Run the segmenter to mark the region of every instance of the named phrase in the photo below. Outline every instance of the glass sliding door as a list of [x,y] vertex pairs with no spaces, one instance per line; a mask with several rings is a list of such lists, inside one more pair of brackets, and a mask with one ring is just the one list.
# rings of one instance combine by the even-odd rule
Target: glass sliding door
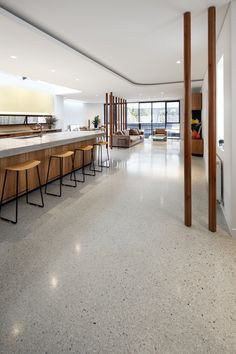
[[175,101],[171,102],[166,102],[166,126],[168,138],[179,139],[180,137],[180,105],[179,101]]
[[152,133],[152,104],[150,103],[140,103],[140,108],[139,106],[140,112],[140,128],[145,131],[144,132],[145,138],[148,138]]
[[153,130],[157,128],[164,129],[166,125],[165,118],[165,110],[166,110],[165,106],[165,102],[153,102]]
[[127,106],[127,122],[128,128],[139,128],[139,103],[128,103]]

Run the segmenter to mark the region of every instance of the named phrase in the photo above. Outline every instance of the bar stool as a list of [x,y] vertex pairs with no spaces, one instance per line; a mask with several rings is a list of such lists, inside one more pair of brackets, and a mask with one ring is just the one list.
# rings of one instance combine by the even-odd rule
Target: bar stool
[[[62,186],[75,187],[77,186],[76,179],[75,180],[74,161],[74,157],[73,159],[74,152],[72,151],[67,151],[67,152],[60,154],[55,154],[50,156],[48,167],[46,182],[45,189],[45,193],[49,195],[60,197],[62,196]],[[60,175],[60,185],[59,194],[48,192],[47,189],[49,183],[53,182],[54,181],[49,181],[50,168],[52,159],[59,159]],[[63,183],[63,163],[65,158],[69,158],[67,157],[71,157],[72,168],[71,171],[71,176],[70,180],[72,180],[76,183],[74,185]],[[72,174],[74,174],[74,179],[72,179]]]
[[[82,176],[83,176],[82,180],[76,179],[74,179],[78,182],[84,183],[85,181],[85,176],[95,176],[96,174],[94,160],[94,146],[90,145],[89,145],[85,147],[77,148],[75,150],[75,157],[77,152],[78,153],[82,152]],[[90,169],[93,173],[86,173],[85,170],[85,152],[87,152],[90,151],[91,155],[91,162],[89,163]],[[91,167],[93,164],[93,170]]]
[[[103,170],[103,168],[110,168],[110,164],[109,149],[109,145],[108,141],[105,141],[101,140],[95,143],[94,142],[94,146],[97,146],[99,150],[98,153],[98,168],[101,167],[99,168],[101,169],[96,169],[96,172],[102,172]],[[103,161],[102,152],[103,150],[103,146],[105,146],[107,151],[107,159]],[[100,154],[100,158],[99,156]]]
[[[36,206],[43,208],[44,206],[44,202],[43,198],[41,182],[39,172],[38,165],[42,162],[37,160],[32,160],[30,161],[29,161],[11,166],[5,168],[5,175],[4,179],[2,192],[0,204],[0,214],[1,216],[1,212],[3,201],[4,193],[7,177],[8,172],[11,171],[16,172],[16,195],[15,202],[16,200],[15,213],[15,220],[13,220],[0,216],[0,218],[3,220],[16,224],[18,220],[18,209],[19,187],[19,172],[25,171],[26,191],[26,200],[27,204],[33,205]],[[28,195],[28,170],[35,168],[36,166],[38,179],[41,198],[41,204],[37,204],[32,202],[29,202]]]

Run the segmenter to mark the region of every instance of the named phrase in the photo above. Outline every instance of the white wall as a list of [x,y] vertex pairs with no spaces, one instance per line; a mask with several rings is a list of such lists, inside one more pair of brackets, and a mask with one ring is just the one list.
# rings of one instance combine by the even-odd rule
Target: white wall
[[56,95],[55,97],[54,95],[54,114],[58,120],[56,124],[56,128],[63,129],[63,117],[64,101],[64,97],[60,95]]
[[[234,64],[236,61],[236,56],[233,50],[235,51],[233,43],[236,41],[235,23],[236,19],[235,14],[235,1],[233,1],[226,16],[225,21],[217,42],[217,63],[224,54],[224,143],[224,151],[217,147],[217,153],[223,161],[224,181],[224,205],[222,208],[224,214],[231,233],[234,234],[234,228],[236,232],[236,184],[231,182],[234,181],[236,177],[236,169],[234,170],[233,152],[236,151],[236,145],[231,137],[235,137],[236,131],[236,126],[234,123],[232,112],[235,112],[236,106],[232,111],[232,106],[235,102],[236,97],[232,84],[234,85],[234,90],[236,89],[235,85],[236,77],[235,73],[233,75],[233,70],[235,71]],[[204,150],[204,157],[206,166],[206,170],[208,173],[208,74],[207,72],[202,86],[203,102],[202,118],[203,124]],[[234,20],[232,20],[232,16],[234,16]]]
[[68,129],[68,125],[73,124],[78,124],[81,126],[87,126],[87,123],[85,115],[85,107],[84,103],[79,102],[75,100],[71,100],[65,99],[64,101],[63,120],[63,130],[67,130]]
[[81,126],[87,126],[88,124],[88,120],[92,121],[96,115],[99,115],[103,124],[103,104],[91,103],[82,103],[76,100],[66,99],[64,100],[63,119],[63,130],[67,130],[69,124],[78,124]]
[[204,142],[204,154],[205,168],[207,180],[208,182],[208,73],[206,73],[202,87],[202,135]]
[[232,100],[231,95],[231,33],[231,8],[228,13],[223,27],[219,38],[217,44],[217,64],[223,55],[224,57],[224,151],[217,146],[217,153],[223,161],[224,181],[224,205],[222,208],[226,219],[228,224],[232,226],[232,209],[231,205],[232,191],[231,181],[232,175],[232,165],[231,161],[232,147],[232,138],[231,134],[232,130],[232,123],[231,104]]
[[180,102],[180,136],[181,140],[184,140],[184,99],[181,99]]
[[232,232],[236,237],[236,119],[235,115],[236,109],[236,67],[235,69],[236,61],[236,45],[235,47],[236,39],[236,1],[234,0],[231,4],[231,13],[230,11],[231,19],[231,64],[231,79],[232,77],[231,84],[231,115],[232,127],[231,132],[232,152],[231,156],[232,174],[231,184],[232,186],[232,200],[231,204],[232,208]]

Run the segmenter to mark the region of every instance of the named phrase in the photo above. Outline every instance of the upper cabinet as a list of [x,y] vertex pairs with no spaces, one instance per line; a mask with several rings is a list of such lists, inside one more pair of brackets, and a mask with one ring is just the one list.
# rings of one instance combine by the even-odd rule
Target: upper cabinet
[[193,111],[197,110],[201,110],[202,108],[202,94],[200,93],[192,93],[192,109]]

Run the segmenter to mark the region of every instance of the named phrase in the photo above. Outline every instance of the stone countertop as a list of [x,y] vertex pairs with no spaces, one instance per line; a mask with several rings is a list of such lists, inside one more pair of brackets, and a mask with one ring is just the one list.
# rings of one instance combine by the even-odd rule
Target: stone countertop
[[20,137],[0,139],[0,158],[3,158],[17,155],[34,151],[37,151],[53,147],[65,145],[76,142],[83,141],[100,137],[104,135],[104,131],[80,131],[78,132],[62,132],[50,134],[43,135],[42,137],[33,137],[28,138]]

